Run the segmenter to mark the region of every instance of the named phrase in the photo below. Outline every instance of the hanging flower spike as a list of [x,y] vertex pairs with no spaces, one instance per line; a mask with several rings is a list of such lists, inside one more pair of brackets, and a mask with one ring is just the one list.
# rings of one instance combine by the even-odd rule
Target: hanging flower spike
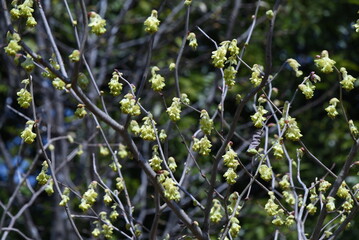
[[129,127],[129,130],[137,136],[140,134],[141,130],[137,121],[135,120],[131,120]]
[[151,70],[152,78],[149,79],[149,82],[152,83],[151,88],[155,91],[162,91],[163,87],[165,87],[165,79],[161,75],[156,73],[156,72],[160,70],[157,66],[153,66]]
[[329,102],[330,105],[326,108],[325,107],[325,111],[327,111],[327,115],[331,118],[333,119],[339,114],[336,109],[337,103],[341,102],[336,98],[332,98]]
[[236,217],[232,217],[230,220],[231,224],[231,226],[229,230],[229,234],[230,234],[232,238],[235,238],[238,234],[241,228],[242,227],[238,224],[240,223],[238,219]]
[[303,72],[299,70],[300,65],[301,66],[295,59],[291,58],[290,57],[287,61],[287,62],[291,68],[295,71],[296,75],[296,77],[300,77],[303,73]]
[[268,181],[272,179],[272,175],[273,173],[271,168],[264,164],[263,164],[259,167],[258,171],[260,174],[260,176],[263,180]]
[[218,199],[213,199],[212,204],[213,202],[213,205],[210,211],[210,221],[214,223],[218,223],[222,219],[223,215],[222,213],[223,209]]
[[282,146],[278,140],[273,146],[273,151],[274,149],[273,155],[274,155],[276,159],[282,159],[284,155],[284,152]]
[[27,55],[25,61],[24,60],[21,64],[21,67],[25,69],[25,71],[27,71],[29,73],[33,71],[35,67],[32,57],[28,54]]
[[31,93],[24,88],[22,88],[18,93],[17,91],[17,96],[18,96],[17,100],[19,105],[20,105],[20,107],[24,108],[28,108],[31,104],[32,98]]
[[51,176],[46,173],[48,169],[49,166],[48,165],[46,161],[43,161],[42,165],[42,169],[41,171],[36,178],[36,179],[40,185],[45,185],[50,178],[50,177]]
[[286,124],[287,126],[287,128],[285,133],[285,137],[290,140],[294,141],[298,141],[302,136],[301,132],[296,121],[296,119],[289,116],[288,115],[287,119],[281,118],[279,122],[279,123],[282,129]]
[[316,66],[324,73],[329,73],[333,71],[334,64],[336,63],[335,61],[329,58],[329,54],[327,50],[323,50],[318,58],[314,60]]
[[359,19],[355,22],[357,23],[352,26],[356,29],[356,32],[359,32]]
[[96,186],[97,186],[97,182],[95,181],[93,181],[89,186],[87,191],[83,194],[79,208],[83,210],[84,211],[88,210],[96,201],[98,194],[95,190]]
[[133,116],[137,116],[141,114],[140,107],[136,102],[135,96],[130,93],[129,93],[124,96],[124,97],[120,102],[121,107],[121,111],[126,114],[129,114]]
[[170,119],[175,122],[176,121],[180,120],[181,107],[181,103],[179,98],[175,97],[172,99],[172,103],[171,106],[167,108],[166,112],[168,113]]
[[16,33],[12,34],[9,31],[7,34],[8,39],[10,39],[9,43],[4,49],[7,55],[8,54],[10,56],[16,56],[17,52],[21,50],[22,48],[18,43],[21,39],[19,34]]
[[201,109],[200,120],[200,127],[202,132],[206,135],[210,135],[213,128],[213,120],[211,119],[210,118],[207,111],[204,108],[202,111]]
[[211,151],[211,146],[212,146],[211,142],[208,139],[206,135],[204,137],[199,140],[196,138],[194,138],[194,143],[192,147],[193,150],[204,156],[208,156]]
[[251,82],[254,86],[255,87],[259,86],[261,84],[262,80],[261,72],[263,68],[261,65],[255,64],[254,64],[252,68],[252,74],[250,80]]
[[154,134],[158,131],[155,129],[154,129],[152,124],[156,125],[156,124],[152,119],[152,115],[150,114],[146,117],[145,117],[142,119],[144,122],[140,129],[140,137],[145,140],[149,141],[153,141],[156,140],[156,134]]
[[326,198],[327,203],[326,204],[326,210],[330,212],[330,211],[334,211],[335,209],[335,198],[330,196]]
[[302,91],[302,93],[305,95],[306,99],[311,99],[313,97],[315,88],[317,88],[310,82],[312,81],[307,80],[305,84],[301,84],[297,87]]
[[354,87],[354,83],[356,80],[357,79],[352,76],[347,74],[347,72],[345,68],[343,67],[339,69],[342,74],[342,79],[343,79],[340,83],[345,90],[349,91],[353,89]]
[[177,165],[175,159],[176,158],[170,157],[168,159],[168,166],[171,171],[174,172],[176,171]]
[[289,176],[288,175],[284,175],[282,178],[282,179],[279,183],[279,185],[281,189],[286,190],[290,188],[290,184],[288,180],[289,180]]
[[90,18],[90,23],[87,25],[91,28],[91,32],[97,35],[101,35],[105,33],[106,31],[106,27],[105,29],[106,24],[106,20],[101,18],[101,16],[95,12],[94,13],[93,11],[88,14]]
[[108,84],[110,91],[110,93],[114,96],[116,96],[120,95],[123,87],[123,84],[121,83],[119,83],[120,74],[116,71],[115,70],[112,74],[112,78],[111,78],[109,83]]
[[224,41],[226,42],[222,42],[220,47],[215,51],[212,52],[212,56],[210,57],[214,60],[212,62],[215,67],[219,68],[223,68],[224,66],[224,64],[227,59],[226,54],[227,54],[227,50],[229,42],[230,41]]
[[223,176],[226,179],[227,183],[231,185],[236,183],[236,178],[238,177],[234,169],[235,168],[228,168],[228,169]]
[[358,137],[359,133],[358,129],[357,128],[354,124],[353,120],[349,120],[348,122],[350,131],[352,135],[356,138]]
[[271,190],[269,193],[268,191],[268,194],[270,197],[265,205],[265,210],[269,216],[273,216],[277,214],[278,212],[279,205],[277,205],[274,201],[275,199],[274,194]]
[[192,1],[193,0],[185,0],[184,3],[185,6],[187,6],[191,5]]
[[236,76],[237,72],[233,66],[230,66],[224,69],[224,79],[227,86],[231,87],[235,85],[235,81],[234,80]]
[[320,180],[320,182],[318,190],[321,192],[325,192],[330,188],[332,184],[325,180]]
[[156,10],[152,10],[151,15],[151,16],[146,19],[144,23],[145,29],[145,31],[151,34],[152,34],[158,31],[158,29],[160,22],[158,19],[158,12]]
[[21,138],[23,139],[25,143],[29,144],[33,143],[36,137],[36,134],[32,132],[33,127],[35,123],[35,122],[31,120],[26,122],[27,127],[23,130],[21,134]]
[[237,161],[238,154],[232,149],[230,144],[228,144],[226,153],[222,156],[223,158],[224,165],[229,168],[233,168],[235,170],[239,164],[238,159]]
[[254,114],[250,116],[253,123],[255,127],[259,128],[263,127],[263,123],[266,119],[266,118],[262,116],[268,112],[268,111],[263,108],[263,106],[258,106],[257,108],[257,112]]
[[163,160],[159,158],[158,153],[158,145],[154,145],[152,148],[153,150],[152,157],[149,161],[149,164],[153,170],[157,172],[161,170],[162,169],[161,165],[163,161]]
[[164,189],[164,194],[166,198],[170,200],[179,201],[180,199],[180,195],[179,190],[175,183],[171,178],[167,177],[166,177],[162,184],[162,185]]
[[187,40],[189,41],[189,45],[193,50],[197,50],[195,49],[199,46],[198,45],[195,33],[191,32],[190,32],[187,37]]
[[70,191],[70,189],[66,187],[65,188],[61,196],[61,200],[62,199],[60,203],[59,202],[59,206],[66,206],[66,205],[70,199],[69,197]]

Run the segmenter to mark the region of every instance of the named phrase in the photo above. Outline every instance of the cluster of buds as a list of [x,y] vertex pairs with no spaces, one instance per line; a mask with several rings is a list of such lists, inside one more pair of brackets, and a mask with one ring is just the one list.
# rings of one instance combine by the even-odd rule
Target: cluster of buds
[[151,86],[154,91],[162,91],[162,90],[165,86],[165,79],[161,75],[156,73],[156,72],[160,70],[157,66],[153,66],[155,67],[152,67],[151,72],[152,76],[149,80],[150,84],[151,82],[152,84]]
[[106,27],[105,29],[106,24],[106,20],[102,18],[101,17],[100,15],[93,11],[88,13],[89,19],[90,21],[88,25],[91,29],[91,32],[97,35],[101,35],[105,33],[106,31]]
[[111,78],[109,83],[108,84],[110,91],[110,92],[113,96],[117,96],[120,95],[123,87],[123,84],[121,83],[119,83],[120,73],[119,73],[116,71],[115,70],[112,74],[112,78]]
[[33,0],[25,0],[22,4],[18,5],[17,4],[18,1],[12,1],[13,8],[10,12],[11,16],[15,19],[19,19],[21,17],[26,18],[26,26],[30,27],[31,28],[35,26],[36,26],[37,23],[35,19],[32,14],[33,14],[34,11],[33,6]]
[[330,105],[326,108],[325,109],[325,110],[330,118],[334,119],[339,113],[338,113],[336,109],[337,103],[341,102],[336,98],[332,98],[329,102]]
[[152,10],[151,15],[151,16],[146,19],[144,23],[145,29],[145,31],[151,34],[154,33],[156,33],[158,30],[160,22],[158,19],[158,12],[156,10]]
[[172,103],[171,106],[167,108],[166,112],[168,113],[170,119],[175,122],[176,121],[180,120],[181,106],[180,98],[175,97],[172,99]]
[[75,112],[75,115],[79,118],[84,118],[87,114],[87,110],[86,112],[85,105],[83,104],[79,104],[78,103],[77,108]]
[[75,49],[69,56],[70,61],[74,62],[78,62],[80,59],[80,57],[81,55],[79,50]]
[[194,138],[194,142],[192,148],[195,151],[204,156],[209,155],[209,154],[211,151],[212,144],[211,143],[208,139],[207,136],[204,136],[204,137],[200,139]]

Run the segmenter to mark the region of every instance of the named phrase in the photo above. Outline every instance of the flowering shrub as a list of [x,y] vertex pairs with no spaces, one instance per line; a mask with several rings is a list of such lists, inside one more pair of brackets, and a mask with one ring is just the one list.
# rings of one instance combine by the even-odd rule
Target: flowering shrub
[[[345,231],[353,231],[359,205],[358,151],[359,145],[356,110],[357,98],[349,98],[357,90],[356,65],[342,59],[328,43],[313,51],[307,62],[301,56],[276,49],[278,36],[287,32],[276,28],[293,3],[283,4],[258,1],[245,10],[240,7],[241,1],[227,4],[196,1],[164,2],[159,5],[145,1],[88,1],[62,1],[2,0],[1,16],[5,39],[1,50],[7,64],[10,90],[4,119],[12,113],[21,124],[10,123],[11,127],[7,134],[15,134],[21,137],[21,146],[11,146],[0,138],[1,164],[8,187],[0,196],[1,210],[0,227],[1,239],[43,239],[51,235],[64,239],[263,239],[264,235],[285,236],[289,239],[335,239]],[[31,166],[19,172],[10,161],[17,154]],[[221,12],[230,8],[234,4],[228,27],[221,24]],[[236,26],[238,11],[244,11],[250,16],[242,25]],[[358,20],[354,19],[349,29],[358,40]],[[309,121],[303,112],[320,117],[323,125]],[[46,229],[41,216],[56,223],[56,227]],[[322,129],[325,123],[333,127],[334,135]],[[37,185],[29,183],[28,178],[35,175]],[[212,30],[206,21],[216,21]],[[257,228],[266,234],[258,236]],[[333,150],[342,141],[339,151]]]

